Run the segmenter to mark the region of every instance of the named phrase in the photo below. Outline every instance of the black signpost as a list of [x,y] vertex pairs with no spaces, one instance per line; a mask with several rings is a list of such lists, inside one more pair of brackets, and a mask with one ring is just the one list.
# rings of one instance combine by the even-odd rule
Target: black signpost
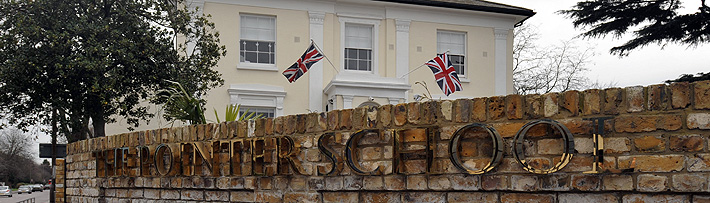
[[[40,143],[39,146],[39,157],[42,158],[52,158],[53,153],[52,144],[50,143]],[[66,144],[56,144],[56,158],[65,158],[66,156]]]

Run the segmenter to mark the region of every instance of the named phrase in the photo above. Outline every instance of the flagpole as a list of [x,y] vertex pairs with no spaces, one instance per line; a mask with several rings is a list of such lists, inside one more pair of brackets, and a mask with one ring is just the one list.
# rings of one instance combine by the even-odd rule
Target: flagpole
[[337,72],[335,73],[339,73],[339,72],[335,67],[335,66],[330,60],[324,53],[320,47],[315,43],[313,39],[311,39],[312,44],[314,44],[316,48],[320,52],[321,52],[324,57],[331,65],[331,67]]
[[422,67],[426,65],[426,63],[425,63],[423,64],[422,64],[416,68],[403,75],[399,77],[400,79],[403,78],[408,75]]
[[[423,64],[414,69],[403,75],[399,77],[400,79],[403,78],[408,75],[422,67],[426,65],[426,63],[423,63]],[[448,50],[444,53],[449,53],[450,51]]]

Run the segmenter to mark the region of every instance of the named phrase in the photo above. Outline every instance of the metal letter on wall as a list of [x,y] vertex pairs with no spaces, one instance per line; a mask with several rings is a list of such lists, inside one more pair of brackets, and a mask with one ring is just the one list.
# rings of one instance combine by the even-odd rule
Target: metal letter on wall
[[194,158],[192,163],[194,167],[196,176],[197,175],[202,175],[204,174],[203,169],[203,165],[206,166],[207,170],[208,171],[212,172],[213,167],[212,160],[213,162],[214,152],[210,151],[207,150],[211,148],[206,148],[202,142],[194,142],[193,145],[195,150],[194,151],[195,154],[193,156]]
[[104,151],[103,150],[101,151],[94,151],[93,154],[96,159],[96,173],[97,177],[107,177],[106,171],[106,167],[104,155]]
[[247,175],[242,173],[242,153],[246,152],[249,148],[250,146],[249,144],[245,144],[243,140],[238,140],[236,141],[232,141],[231,143],[230,156],[230,167],[232,175]]
[[169,174],[173,168],[172,166],[173,164],[172,149],[165,144],[161,144],[156,147],[155,151],[154,160],[155,161],[154,165],[158,174],[161,176],[165,176]]
[[[570,161],[574,153],[574,139],[572,133],[563,125],[553,120],[535,120],[537,121],[532,121],[524,125],[518,132],[515,136],[514,141],[515,146],[513,149],[514,156],[517,162],[522,165],[523,169],[529,172],[539,174],[547,174],[556,172],[560,170],[566,166]],[[524,138],[528,131],[533,127],[539,124],[547,124],[551,126],[556,130],[560,132],[564,141],[564,149],[561,160],[554,166],[548,169],[537,169],[533,168],[526,162],[523,148],[524,144]]]
[[120,164],[120,172],[121,176],[128,176],[129,174],[129,162],[128,164],[129,158],[129,148],[127,147],[122,147],[117,150],[121,152]]
[[[279,174],[288,174],[288,168],[290,167],[296,174],[300,175],[307,174],[303,170],[302,166],[300,161],[298,161],[299,148],[298,144],[294,142],[292,138],[288,136],[284,136],[276,139],[278,139],[277,149],[278,147],[277,154],[278,157],[277,162],[277,170]],[[284,150],[287,148],[289,150]]]
[[583,120],[591,120],[593,124],[596,128],[593,128],[593,134],[594,150],[593,152],[594,162],[592,166],[592,170],[583,172],[584,173],[600,173],[603,167],[604,157],[604,143],[603,139],[604,131],[604,121],[613,118],[611,117],[600,117],[596,118],[589,118]]
[[332,166],[328,172],[324,172],[325,168],[324,166],[319,166],[316,173],[320,176],[327,175],[327,176],[336,175],[340,173],[343,169],[343,162],[340,156],[336,156],[335,150],[329,145],[333,139],[336,133],[325,133],[319,137],[317,145],[319,150],[330,162]]
[[230,150],[230,141],[214,141],[212,145],[212,151],[213,155],[212,160],[212,175],[216,177],[230,175],[231,169],[227,168],[226,170],[222,170],[225,164],[229,164],[230,159],[229,156],[231,155]]
[[[493,128],[489,126],[483,124],[477,123],[472,123],[461,128],[456,131],[450,141],[449,146],[450,158],[455,167],[459,168],[461,170],[465,171],[469,174],[481,174],[486,173],[492,170],[501,162],[503,155],[503,149],[504,144],[501,137],[497,131]],[[492,147],[493,151],[491,157],[491,159],[487,165],[480,169],[476,170],[467,168],[463,163],[459,149],[461,147],[466,147],[461,145],[460,138],[461,140],[462,135],[473,128],[481,128],[485,130],[492,140]]]
[[346,144],[345,154],[345,158],[348,165],[351,169],[354,174],[361,175],[383,175],[383,170],[382,166],[377,166],[377,168],[372,171],[364,171],[359,164],[355,164],[355,148],[360,139],[365,135],[369,133],[378,133],[376,134],[382,133],[378,130],[360,130],[353,134],[348,140]]
[[[432,133],[439,131],[429,128],[417,128],[415,129],[399,130],[394,133],[395,138],[393,142],[393,169],[394,173],[399,174],[409,174],[402,171],[404,167],[404,160],[413,159],[419,159],[424,158],[426,161],[426,173],[430,173],[433,160],[433,150],[434,146],[431,146],[433,137]],[[422,133],[425,138],[425,146],[423,149],[405,150],[404,145],[408,137],[412,137],[417,139],[417,141],[421,142],[418,137],[422,136]]]
[[265,140],[262,138],[257,138],[251,141],[252,147],[251,145],[252,152],[252,175],[261,176],[262,176],[266,175],[264,171],[265,171]]
[[104,163],[106,171],[105,173],[107,177],[115,176],[116,174],[116,166],[117,162],[116,157],[117,149],[114,149],[110,150],[106,150],[104,156],[105,160]]
[[[191,163],[193,162],[194,156],[194,150],[195,150],[192,144],[186,143],[181,143],[180,146],[180,152],[182,173],[180,173],[184,176],[191,176],[195,174],[194,171],[194,167]],[[158,157],[154,157],[154,159],[158,159]]]
[[138,176],[147,176],[151,175],[150,172],[151,161],[150,150],[148,147],[144,146],[138,146],[139,147],[136,147],[137,151],[138,161],[137,159],[139,165],[138,170]]

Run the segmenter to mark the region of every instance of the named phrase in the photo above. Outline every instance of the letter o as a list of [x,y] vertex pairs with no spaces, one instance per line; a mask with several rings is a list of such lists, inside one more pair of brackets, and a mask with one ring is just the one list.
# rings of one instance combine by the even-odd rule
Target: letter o
[[[171,171],[173,162],[172,153],[172,149],[165,144],[161,144],[156,147],[156,149],[154,159],[155,166],[156,170],[160,175],[164,176],[168,174]],[[169,158],[169,165],[167,165],[167,170],[166,167],[164,158],[166,153],[170,155]]]
[[[526,124],[519,130],[514,139],[514,143],[513,154],[516,160],[526,171],[537,174],[547,174],[556,172],[562,169],[569,163],[573,156],[574,152],[574,139],[572,133],[563,125],[553,120],[535,120],[537,121],[532,121]],[[547,124],[551,126],[555,129],[560,132],[564,141],[564,149],[561,161],[554,166],[548,169],[536,169],[527,164],[525,158],[523,147],[523,143],[525,134],[534,126],[540,124]]]
[[[490,171],[494,169],[501,161],[503,156],[503,152],[502,148],[503,144],[502,138],[495,129],[489,126],[479,123],[472,123],[461,128],[456,131],[451,139],[449,145],[450,159],[454,165],[456,167],[467,172],[469,174],[482,174]],[[459,141],[463,133],[472,128],[483,128],[491,136],[493,143],[493,153],[491,157],[491,161],[487,165],[481,169],[477,170],[470,169],[465,167],[461,159],[458,149],[460,145]]]

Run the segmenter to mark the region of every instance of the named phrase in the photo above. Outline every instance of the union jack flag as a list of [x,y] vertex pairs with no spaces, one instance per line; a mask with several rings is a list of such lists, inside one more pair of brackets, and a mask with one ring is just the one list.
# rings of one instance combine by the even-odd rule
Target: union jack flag
[[311,44],[304,54],[291,66],[284,71],[283,74],[288,80],[291,83],[299,78],[308,71],[311,66],[325,57],[316,49],[315,45],[312,41]]
[[435,80],[446,96],[450,95],[456,91],[462,91],[462,86],[457,74],[448,56],[445,52],[444,54],[439,54],[433,59],[426,63],[426,64],[432,71],[435,77]]

